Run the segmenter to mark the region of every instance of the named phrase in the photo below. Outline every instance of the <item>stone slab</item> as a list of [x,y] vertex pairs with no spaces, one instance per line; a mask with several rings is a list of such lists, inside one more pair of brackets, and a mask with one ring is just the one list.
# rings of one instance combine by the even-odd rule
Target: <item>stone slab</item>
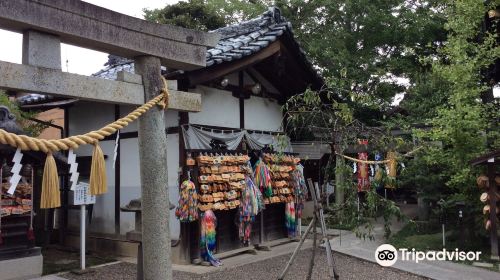
[[59,36],[62,42],[126,57],[131,58],[143,55],[152,55],[160,58],[163,65],[178,69],[193,69],[200,68],[206,65],[206,48],[216,45],[219,39],[219,35],[214,33],[207,33],[173,26],[156,24],[122,14],[78,0],[1,0],[0,5],[0,27],[6,29],[17,32],[22,32],[29,29],[45,32]]
[[0,88],[9,89],[18,91],[31,92],[77,98],[103,102],[108,102],[122,104],[143,104],[144,100],[144,92],[142,85],[102,79],[102,78],[91,77],[63,72],[56,70],[47,68],[4,62],[0,62]]
[[130,83],[141,84],[142,86],[142,76],[132,73],[125,71],[119,71],[118,73],[117,71],[117,76],[116,80]]
[[22,63],[28,65],[37,66],[61,70],[61,43],[59,37],[31,30],[28,30],[23,33],[23,42]]
[[488,268],[492,268],[495,266],[491,263],[477,262],[473,262],[472,265],[478,267]]
[[[27,92],[33,92],[58,96],[75,98],[108,103],[135,105],[140,105],[144,104],[144,89],[142,84],[131,83],[119,81],[108,80],[100,78],[68,73],[52,69],[12,63],[0,61],[0,88],[3,89]],[[201,111],[201,95],[196,93],[192,93],[173,90],[169,90],[169,110],[175,110],[193,112],[197,112]]]
[[0,261],[0,280],[15,280],[30,279],[41,276],[42,272],[42,268],[43,258],[41,254],[40,255],[11,259]]

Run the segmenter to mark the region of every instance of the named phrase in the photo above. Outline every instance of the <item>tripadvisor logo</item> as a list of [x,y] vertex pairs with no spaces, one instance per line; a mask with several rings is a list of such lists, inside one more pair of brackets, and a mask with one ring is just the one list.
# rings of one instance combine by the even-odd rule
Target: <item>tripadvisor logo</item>
[[398,257],[396,248],[393,246],[389,244],[382,244],[376,249],[375,254],[375,259],[379,265],[383,266],[385,267],[394,265],[396,262]]
[[[417,251],[414,249],[399,248],[399,256],[401,261],[411,261],[417,263],[424,260],[432,261],[437,260],[460,261],[478,261],[482,252],[478,251],[474,252],[473,251],[465,252],[457,249],[450,251],[443,249],[439,251]],[[378,264],[385,267],[394,265],[398,259],[398,250],[393,246],[389,244],[382,244],[375,250],[375,259]]]

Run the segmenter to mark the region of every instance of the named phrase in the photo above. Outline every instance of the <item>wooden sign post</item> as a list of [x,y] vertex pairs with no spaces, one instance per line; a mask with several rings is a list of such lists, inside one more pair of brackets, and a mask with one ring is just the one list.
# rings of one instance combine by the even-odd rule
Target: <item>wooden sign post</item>
[[[205,66],[205,58],[206,48],[214,46],[219,39],[217,35],[171,26],[155,24],[121,14],[77,0],[1,0],[0,5],[0,28],[23,33],[23,65],[0,61],[0,88],[23,92],[35,92],[59,96],[119,104],[142,104],[158,94],[163,86],[160,75],[160,66],[164,65],[176,69],[190,70]],[[165,112],[155,107],[139,119],[139,139],[140,169],[142,190],[143,234],[144,274],[144,279],[172,279],[170,252],[169,203],[167,184],[167,146],[163,116]],[[135,59],[136,74],[142,75],[137,82],[113,81],[60,72],[60,42],[62,42]],[[201,110],[201,96],[197,94],[170,90],[169,109],[194,112]]]

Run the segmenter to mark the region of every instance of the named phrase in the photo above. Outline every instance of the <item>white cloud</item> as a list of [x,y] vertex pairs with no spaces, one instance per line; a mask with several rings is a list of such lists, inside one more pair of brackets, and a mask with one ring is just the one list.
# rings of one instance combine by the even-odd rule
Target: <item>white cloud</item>
[[[89,75],[98,71],[103,68],[103,64],[107,61],[107,54],[66,44],[62,44],[61,51],[61,59],[63,71],[68,71],[74,73],[85,75]],[[142,18],[143,8],[161,8],[169,4],[178,2],[178,0],[145,0],[141,1],[133,0],[83,0],[86,2],[135,17]],[[15,33],[0,29],[0,60],[16,63],[21,63],[22,57],[22,34]]]

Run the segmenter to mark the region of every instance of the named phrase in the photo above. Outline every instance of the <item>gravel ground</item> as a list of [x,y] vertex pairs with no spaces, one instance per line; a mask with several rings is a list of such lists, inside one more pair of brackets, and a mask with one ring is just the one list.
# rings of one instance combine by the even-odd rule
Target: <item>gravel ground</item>
[[[221,270],[210,274],[200,275],[176,271],[174,271],[174,279],[179,280],[202,280],[209,279],[226,280],[246,279],[244,280],[276,279],[286,263],[290,255],[286,255],[234,268]],[[383,268],[376,264],[364,261],[351,257],[334,253],[335,262],[337,271],[341,279],[354,279],[358,280],[367,279],[373,279],[396,280],[398,279],[411,280],[427,279],[390,268]],[[135,271],[136,265],[128,263],[121,263],[97,268],[94,272],[83,275],[77,275],[69,273],[61,276],[68,279],[85,280],[103,279],[110,280],[136,280],[136,275]],[[311,256],[311,249],[300,252],[293,266],[289,271],[287,279],[304,279],[307,273],[309,260]],[[316,257],[312,279],[329,279],[326,264],[326,255],[324,251],[319,251]]]

